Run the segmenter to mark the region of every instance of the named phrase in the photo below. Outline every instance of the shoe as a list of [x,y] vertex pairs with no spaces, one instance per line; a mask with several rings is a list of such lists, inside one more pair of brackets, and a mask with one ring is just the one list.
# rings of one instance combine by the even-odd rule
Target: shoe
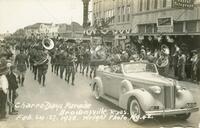
[[72,83],[72,86],[74,86],[74,83]]
[[19,112],[17,110],[13,110],[12,112]]
[[9,112],[9,115],[17,115],[19,113],[15,112]]

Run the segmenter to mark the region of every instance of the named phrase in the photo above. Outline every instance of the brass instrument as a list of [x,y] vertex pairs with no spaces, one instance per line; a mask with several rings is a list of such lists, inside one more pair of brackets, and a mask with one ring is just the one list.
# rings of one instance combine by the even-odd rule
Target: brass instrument
[[[43,50],[41,51],[39,51],[37,55],[37,59],[35,61],[34,65],[41,65],[45,63],[46,61],[47,63],[48,57],[47,53]],[[42,45],[46,50],[50,50],[54,48],[54,43],[52,39],[48,38],[44,38],[42,41]]]
[[163,44],[161,47],[161,53],[160,57],[156,60],[156,63],[157,67],[162,68],[166,67],[169,63],[169,58],[168,57],[170,53],[170,51],[167,45]]
[[54,43],[52,39],[48,38],[44,38],[42,41],[42,43],[43,47],[47,50],[50,50],[54,48]]

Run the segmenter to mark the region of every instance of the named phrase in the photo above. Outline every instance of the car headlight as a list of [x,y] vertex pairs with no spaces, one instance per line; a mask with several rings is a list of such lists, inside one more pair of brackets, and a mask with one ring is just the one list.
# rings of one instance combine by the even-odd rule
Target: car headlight
[[178,92],[180,92],[187,89],[185,88],[180,86],[176,80],[174,83],[174,84],[176,88],[177,93]]
[[150,89],[156,94],[160,94],[161,92],[161,88],[158,86],[151,86]]

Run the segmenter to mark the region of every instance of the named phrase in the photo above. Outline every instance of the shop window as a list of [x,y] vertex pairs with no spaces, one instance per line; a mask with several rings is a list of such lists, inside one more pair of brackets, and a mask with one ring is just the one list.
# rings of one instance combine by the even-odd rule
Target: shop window
[[153,27],[153,32],[156,33],[158,29],[157,24],[154,24]]
[[186,22],[186,31],[189,32],[196,32],[197,30],[197,22],[195,21],[189,21],[191,22]]
[[145,33],[145,25],[138,25],[138,32],[141,33]]
[[153,31],[153,25],[151,24],[147,25],[146,26],[146,33],[152,33]]
[[174,25],[174,32],[183,32],[183,22],[175,22]]

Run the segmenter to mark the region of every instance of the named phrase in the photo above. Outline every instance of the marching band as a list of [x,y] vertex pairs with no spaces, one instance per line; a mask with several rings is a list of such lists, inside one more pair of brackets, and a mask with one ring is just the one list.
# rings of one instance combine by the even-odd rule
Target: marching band
[[[28,67],[32,72],[35,80],[44,87],[46,86],[46,75],[50,64],[51,66],[51,72],[54,73],[62,79],[64,79],[68,84],[75,85],[75,78],[78,71],[83,75],[88,76],[92,78],[96,76],[96,72],[99,65],[108,65],[113,66],[122,62],[137,61],[148,61],[151,63],[155,63],[162,74],[167,76],[170,64],[170,50],[167,45],[163,44],[159,49],[155,49],[154,52],[142,46],[138,49],[134,46],[127,46],[124,50],[121,46],[112,47],[108,47],[103,44],[94,45],[90,42],[85,41],[78,43],[72,39],[67,40],[61,39],[51,39],[46,37],[43,39],[25,39],[25,41],[21,39],[20,40],[15,39],[7,39],[12,41],[17,40],[15,46],[12,46],[8,43],[2,43],[0,49],[0,102],[1,118],[4,118],[5,114],[5,108],[4,106],[7,100],[10,104],[10,114],[17,112],[13,106],[15,100],[17,96],[16,90],[18,87],[18,83],[24,86],[25,74]],[[187,58],[175,44],[175,51],[173,57],[177,57],[177,63],[173,65],[175,70],[175,76],[177,73],[180,80],[185,77],[184,72],[184,64]],[[200,62],[199,55],[197,51],[196,51],[191,59],[193,65],[193,69],[196,69],[196,76],[200,75],[200,70],[197,64]],[[14,48],[16,52],[14,53],[10,52],[12,47]],[[7,93],[9,93],[9,98],[6,98]],[[15,72],[14,67],[18,70]],[[197,79],[199,82],[199,76]],[[6,90],[9,88],[9,91]],[[20,51],[19,53],[16,51]],[[8,65],[7,63],[11,63]]]

